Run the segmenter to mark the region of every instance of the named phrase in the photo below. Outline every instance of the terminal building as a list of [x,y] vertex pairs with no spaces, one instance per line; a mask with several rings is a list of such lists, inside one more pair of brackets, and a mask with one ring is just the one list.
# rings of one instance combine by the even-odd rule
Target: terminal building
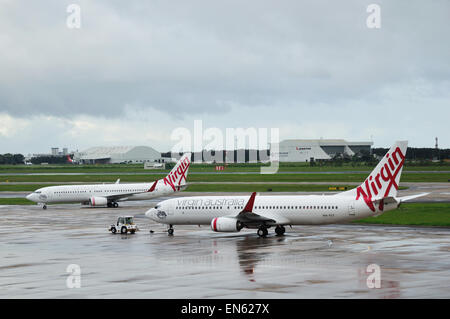
[[270,152],[272,156],[278,153],[280,162],[307,162],[317,160],[330,160],[337,156],[352,156],[363,153],[371,154],[373,142],[349,142],[342,139],[320,139],[316,140],[296,139],[285,140],[278,143],[279,148],[277,153],[275,144],[270,144]]
[[76,152],[73,159],[76,163],[85,164],[94,164],[98,163],[105,164],[134,163],[159,162],[163,161],[159,152],[148,146],[116,146],[114,147],[93,147],[80,152]]

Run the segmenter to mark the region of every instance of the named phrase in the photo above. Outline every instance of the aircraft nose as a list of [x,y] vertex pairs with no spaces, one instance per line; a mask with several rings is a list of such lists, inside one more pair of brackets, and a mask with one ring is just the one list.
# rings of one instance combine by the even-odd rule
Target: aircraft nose
[[33,201],[33,193],[32,193],[28,195],[26,197],[27,200]]
[[155,216],[156,210],[157,209],[152,208],[150,209],[145,213],[146,217],[153,219],[156,215]]

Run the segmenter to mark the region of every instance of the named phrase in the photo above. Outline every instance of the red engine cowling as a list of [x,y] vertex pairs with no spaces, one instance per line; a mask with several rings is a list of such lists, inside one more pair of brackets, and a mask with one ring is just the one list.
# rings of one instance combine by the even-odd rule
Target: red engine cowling
[[89,201],[90,206],[106,206],[108,201],[107,202],[107,198],[101,197],[91,197]]
[[236,218],[230,217],[217,217],[219,218],[214,218],[211,222],[211,229],[216,232],[238,232],[242,229],[242,225],[241,224]]

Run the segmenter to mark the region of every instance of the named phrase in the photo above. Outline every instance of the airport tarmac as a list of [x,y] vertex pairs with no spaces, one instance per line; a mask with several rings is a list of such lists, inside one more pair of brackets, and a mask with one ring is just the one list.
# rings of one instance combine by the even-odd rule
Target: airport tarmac
[[[450,298],[450,228],[372,226],[358,225],[298,226],[287,229],[287,236],[279,237],[272,235],[260,239],[252,229],[228,234],[211,232],[209,227],[187,226],[175,226],[175,236],[167,236],[165,226],[148,221],[143,215],[148,206],[162,199],[146,202],[127,202],[117,209],[95,208],[82,208],[75,204],[50,206],[46,211],[36,206],[0,206],[0,213],[3,222],[0,234],[0,298]],[[120,215],[133,215],[141,231],[133,235],[111,235],[106,229]],[[76,283],[66,270],[70,264],[78,265],[81,271],[79,288],[68,288],[67,283]],[[368,288],[367,279],[375,276],[370,271],[380,269],[381,288]]]

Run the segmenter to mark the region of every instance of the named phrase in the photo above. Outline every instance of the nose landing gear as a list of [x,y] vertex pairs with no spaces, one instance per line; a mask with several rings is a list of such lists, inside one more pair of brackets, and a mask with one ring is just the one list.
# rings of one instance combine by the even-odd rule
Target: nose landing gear
[[167,231],[169,236],[172,236],[174,233],[173,225],[168,225],[170,226]]

